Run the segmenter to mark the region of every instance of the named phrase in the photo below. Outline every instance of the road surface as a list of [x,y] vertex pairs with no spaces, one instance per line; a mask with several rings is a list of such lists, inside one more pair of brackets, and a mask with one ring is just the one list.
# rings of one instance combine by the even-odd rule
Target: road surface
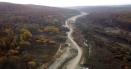
[[69,62],[66,66],[66,69],[79,69],[79,65],[82,55],[82,50],[78,44],[73,40],[72,34],[74,30],[73,29],[72,25],[69,23],[75,23],[76,19],[83,16],[88,15],[86,13],[82,12],[81,14],[70,18],[70,19],[67,20],[66,25],[67,28],[71,30],[68,32],[68,39],[72,42],[73,46],[77,49],[78,53],[77,56],[70,61]]
[[68,36],[68,41],[67,42],[70,46],[71,47],[67,47],[65,52],[58,58],[56,59],[54,63],[52,63],[49,67],[49,69],[58,69],[63,63],[67,61],[67,59],[71,57],[73,55],[70,51],[72,48],[76,50],[77,50],[77,55],[69,61],[66,63],[67,64],[63,66],[63,69],[81,69],[78,67],[82,56],[82,50],[78,44],[73,40],[72,34],[74,31],[72,25],[72,23],[75,23],[76,19],[83,16],[87,15],[87,14],[82,12],[81,14],[74,16],[66,20],[65,24],[65,28],[66,26],[69,30],[69,32],[67,32]]

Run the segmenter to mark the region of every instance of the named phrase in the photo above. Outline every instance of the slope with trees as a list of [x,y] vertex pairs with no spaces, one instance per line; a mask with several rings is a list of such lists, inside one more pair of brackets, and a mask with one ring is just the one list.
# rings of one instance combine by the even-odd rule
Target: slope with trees
[[78,11],[67,9],[52,7],[43,6],[37,5],[30,5],[16,4],[1,2],[0,5],[0,69],[36,69],[42,64],[50,62],[55,54],[60,45],[60,44],[64,43],[66,39],[66,34],[64,33],[68,30],[63,26],[65,21],[68,17],[70,17],[79,13]]
[[[86,51],[86,59],[87,59],[85,63],[84,62],[84,66],[89,67],[89,69],[130,69],[131,67],[131,50],[130,46],[131,44],[130,40],[131,34],[130,36],[131,31],[130,26],[131,26],[130,21],[130,12],[131,14],[130,6],[109,6],[107,7],[84,7],[80,10],[86,11],[88,13],[89,11],[89,15],[82,17],[77,20],[77,28],[79,28],[81,30],[85,37],[87,41],[88,47],[85,51]],[[90,52],[88,51],[90,48]]]

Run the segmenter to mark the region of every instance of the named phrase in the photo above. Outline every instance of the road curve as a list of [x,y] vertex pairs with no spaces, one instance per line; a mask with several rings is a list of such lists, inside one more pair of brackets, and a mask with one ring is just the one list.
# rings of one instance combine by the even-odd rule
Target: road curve
[[76,19],[83,16],[88,15],[86,13],[82,12],[81,13],[81,14],[70,18],[66,21],[66,25],[65,26],[71,31],[67,32],[68,34],[68,38],[71,42],[73,45],[71,46],[73,46],[77,49],[78,53],[76,57],[74,57],[71,61],[70,60],[66,66],[66,69],[80,69],[79,66],[80,61],[82,56],[82,50],[78,44],[73,40],[72,34],[74,31],[72,26],[71,23],[75,23]]
[[70,51],[70,49],[74,48],[75,49],[79,52],[78,53],[73,59],[72,58],[70,62],[69,60],[66,64],[66,65],[63,66],[62,69],[80,69],[78,68],[79,64],[80,60],[81,60],[82,54],[82,50],[78,44],[73,40],[72,33],[74,32],[73,28],[71,24],[74,23],[75,23],[76,19],[85,15],[87,15],[87,14],[82,12],[81,14],[74,16],[66,20],[66,21],[64,26],[68,28],[69,30],[69,32],[67,32],[68,36],[66,37],[68,37],[68,41],[67,42],[70,46],[71,47],[67,47],[65,52],[51,64],[48,69],[57,69],[61,66],[62,66],[63,63],[67,61],[67,59],[71,57],[72,55]]

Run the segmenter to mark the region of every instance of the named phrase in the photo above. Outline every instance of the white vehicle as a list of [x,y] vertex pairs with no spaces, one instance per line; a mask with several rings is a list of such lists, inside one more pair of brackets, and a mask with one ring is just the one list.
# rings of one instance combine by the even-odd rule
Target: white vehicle
[[80,69],[90,69],[85,67],[84,67],[80,67]]

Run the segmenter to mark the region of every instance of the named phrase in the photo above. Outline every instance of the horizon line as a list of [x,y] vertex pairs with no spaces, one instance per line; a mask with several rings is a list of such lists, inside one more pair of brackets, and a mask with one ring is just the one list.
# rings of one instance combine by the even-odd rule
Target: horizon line
[[38,4],[26,3],[20,3],[10,2],[0,1],[0,3],[7,3],[14,4],[27,5],[35,5],[42,6],[55,7],[62,7],[60,8],[64,7],[62,8],[66,7],[64,8],[69,7],[84,7],[84,6],[88,7],[92,7],[95,6],[93,7],[98,6],[104,6],[102,7],[107,6],[122,6],[131,5],[131,4],[116,4],[108,5],[110,4],[106,5],[99,5],[101,4],[97,5],[80,5],[68,6],[58,6],[48,5]]

